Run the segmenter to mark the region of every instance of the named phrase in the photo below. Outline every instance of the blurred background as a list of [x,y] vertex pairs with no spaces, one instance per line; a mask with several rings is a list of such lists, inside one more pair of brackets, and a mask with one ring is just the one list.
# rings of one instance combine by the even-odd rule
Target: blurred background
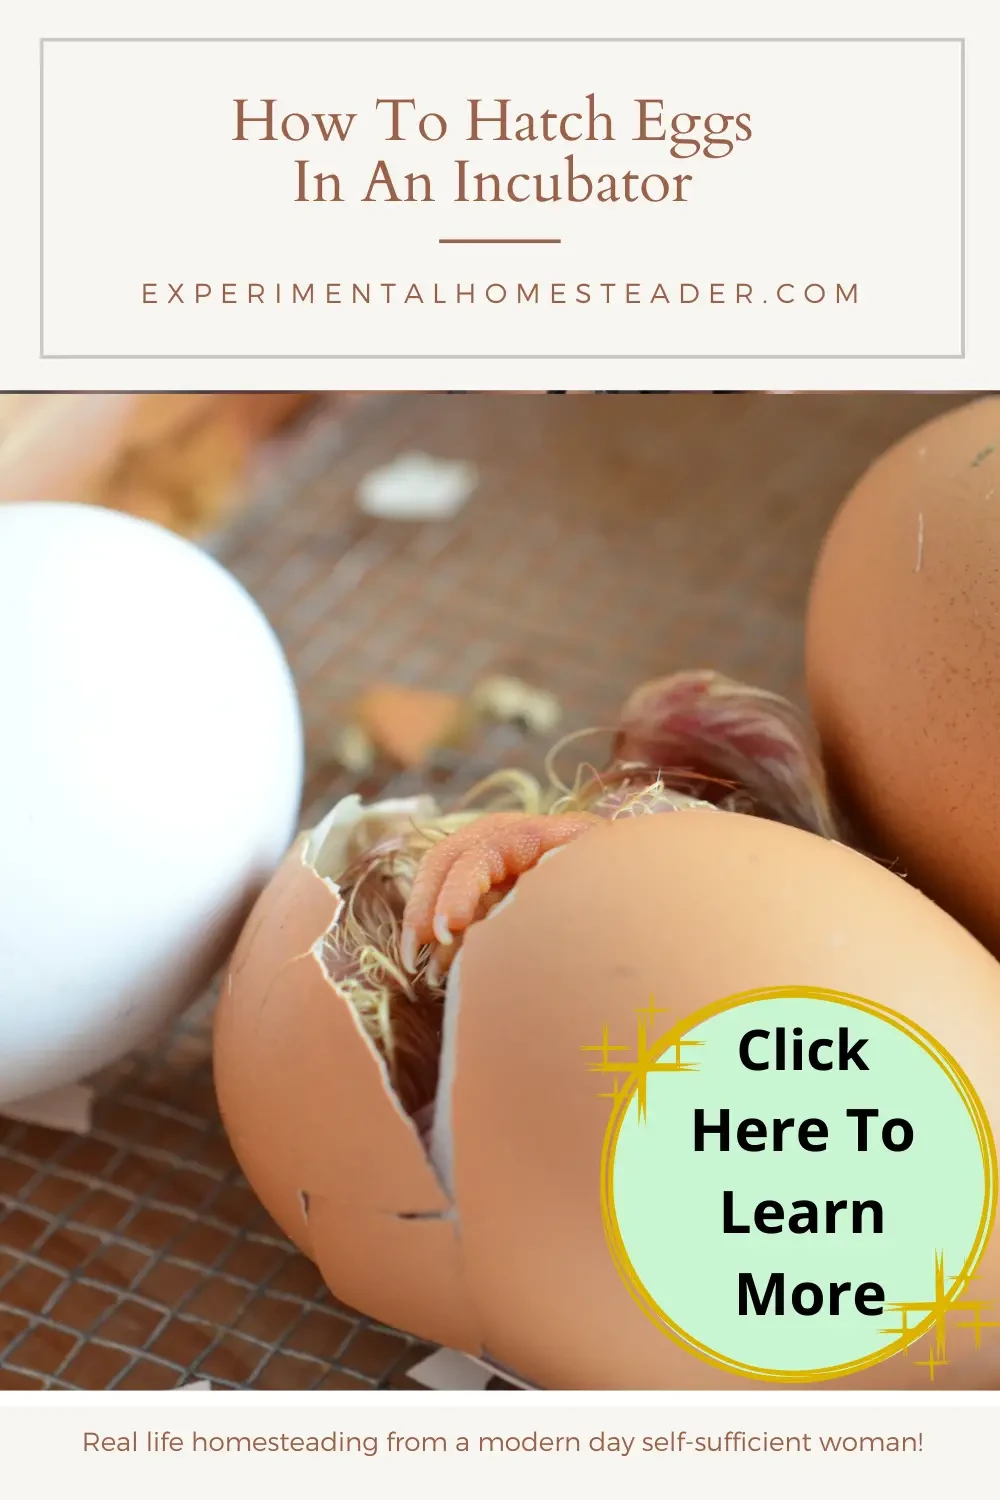
[[[301,821],[309,826],[346,792],[388,796],[427,788],[446,801],[501,764],[540,771],[547,749],[566,733],[610,725],[625,694],[644,679],[681,668],[712,667],[802,701],[802,616],[815,555],[833,513],[861,471],[898,436],[968,397],[918,394],[509,394],[0,395],[0,500],[71,499],[132,512],[198,541],[234,572],[263,607],[283,643],[302,696],[309,766]],[[92,1118],[66,1131],[0,1118],[0,1389],[167,1388],[205,1379],[223,1388],[344,1389],[405,1386],[424,1348],[339,1306],[258,1207],[229,1153],[214,1106],[209,1058],[211,994],[164,1037],[98,1080]]]

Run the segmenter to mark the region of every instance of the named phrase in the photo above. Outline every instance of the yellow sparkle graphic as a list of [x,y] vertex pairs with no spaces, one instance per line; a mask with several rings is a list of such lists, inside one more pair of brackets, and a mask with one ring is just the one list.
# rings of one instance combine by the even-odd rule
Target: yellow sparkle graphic
[[682,1050],[704,1046],[702,1042],[679,1039],[671,1043],[665,1052],[662,1036],[650,1045],[648,1038],[648,1027],[654,1023],[655,1017],[667,1013],[655,1005],[655,1000],[651,997],[649,1006],[637,1011],[636,1034],[633,1060],[612,1056],[629,1051],[625,1045],[610,1043],[608,1029],[605,1024],[601,1043],[582,1047],[583,1052],[600,1054],[599,1060],[589,1064],[588,1071],[611,1077],[611,1089],[600,1092],[598,1097],[616,1102],[622,1093],[635,1088],[639,1121],[647,1119],[647,1080],[652,1073],[672,1073],[698,1071],[698,1062],[685,1060]]
[[[1000,1328],[1000,1321],[984,1321],[984,1313],[994,1306],[990,1302],[958,1296],[947,1289],[962,1281],[962,1277],[946,1276],[944,1252],[936,1252],[934,1258],[934,1295],[930,1300],[893,1303],[887,1304],[887,1310],[899,1313],[900,1325],[883,1330],[895,1339],[901,1339],[907,1353],[911,1342],[911,1315],[915,1316],[917,1323],[926,1325],[923,1330],[930,1340],[926,1359],[916,1361],[917,1366],[928,1369],[928,1377],[933,1383],[936,1370],[948,1364],[947,1349],[949,1331],[972,1331],[975,1349],[980,1349],[983,1330]],[[955,1316],[969,1314],[969,1321],[954,1322]],[[964,1287],[977,1278],[970,1277],[965,1280]]]

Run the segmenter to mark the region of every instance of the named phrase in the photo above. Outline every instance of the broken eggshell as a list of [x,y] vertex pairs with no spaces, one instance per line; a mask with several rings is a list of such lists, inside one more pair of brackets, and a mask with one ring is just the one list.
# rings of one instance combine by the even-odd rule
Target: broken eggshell
[[353,795],[338,804],[312,834],[301,836],[256,908],[233,955],[215,1020],[215,1081],[222,1117],[235,1153],[264,1206],[291,1241],[314,1262],[338,1297],[381,1321],[468,1352],[479,1352],[476,1322],[464,1293],[453,1207],[431,1165],[416,1126],[395,1098],[385,1062],[323,966],[322,945],[343,909],[335,878],[347,863],[347,840],[366,823],[374,843],[381,825],[395,816],[434,811],[428,798],[364,806]]
[[[602,825],[543,858],[487,916],[469,929],[449,975],[437,1095],[428,1143],[393,1094],[386,1065],[320,962],[324,934],[339,915],[336,874],[363,819],[389,819],[419,803],[364,807],[352,797],[298,845],[257,909],[235,957],[216,1022],[216,1077],[223,1118],[246,1176],[279,1224],[316,1263],[334,1294],[371,1317],[487,1360],[549,1389],[745,1389],[755,1383],[705,1363],[649,1322],[617,1272],[605,1238],[598,1183],[608,1112],[605,1081],[587,1069],[586,1046],[634,1047],[636,1014],[655,996],[663,1031],[724,996],[794,982],[869,997],[929,1030],[965,1069],[990,1118],[1000,1118],[1000,967],[956,923],[895,875],[832,840],[761,818],[694,808],[685,817],[634,817]],[[992,1388],[1000,1379],[1000,1343],[955,1345],[934,1380],[945,1388]],[[926,1336],[909,1352],[835,1383],[845,1389],[926,1387]],[[979,1267],[976,1294],[992,1304],[1000,1295],[1000,1240],[993,1238]]]
[[369,472],[358,485],[357,498],[359,508],[368,515],[383,520],[422,521],[449,520],[458,514],[477,486],[479,478],[475,465],[466,462],[438,458],[419,452],[400,454],[388,464]]

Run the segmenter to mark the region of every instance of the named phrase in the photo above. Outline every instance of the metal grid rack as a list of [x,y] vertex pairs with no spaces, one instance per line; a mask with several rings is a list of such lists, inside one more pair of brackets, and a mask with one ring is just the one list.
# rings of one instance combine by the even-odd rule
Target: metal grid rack
[[[213,549],[259,600],[285,644],[302,695],[310,762],[302,822],[310,825],[342,794],[408,793],[423,783],[445,799],[500,763],[539,769],[545,747],[500,729],[462,756],[442,760],[423,774],[352,781],[332,761],[333,737],[355,693],[376,678],[466,692],[484,672],[511,672],[556,692],[565,712],[563,731],[608,723],[624,693],[643,678],[679,667],[710,665],[799,697],[802,610],[815,551],[836,504],[867,461],[902,433],[962,398],[912,395],[608,395],[456,395],[379,397],[357,408],[344,429],[335,414],[309,424],[262,495]],[[160,1040],[100,1077],[92,1131],[81,1137],[0,1120],[0,1389],[152,1389],[206,1379],[223,1388],[316,1389],[401,1388],[425,1347],[338,1304],[265,1216],[234,1164],[214,1108],[209,1055],[211,995]],[[416,450],[475,461],[482,481],[470,505],[453,521],[418,524],[370,520],[352,502],[360,476],[397,453]]]

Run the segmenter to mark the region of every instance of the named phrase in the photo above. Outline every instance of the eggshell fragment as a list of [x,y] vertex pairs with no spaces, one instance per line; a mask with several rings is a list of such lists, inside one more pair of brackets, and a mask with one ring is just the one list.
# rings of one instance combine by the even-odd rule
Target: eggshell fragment
[[388,464],[367,474],[358,487],[357,499],[360,509],[368,515],[385,520],[421,521],[448,520],[458,513],[475,490],[479,477],[476,467],[469,463],[438,458],[417,452],[399,455]]
[[[324,969],[317,947],[339,913],[340,896],[303,861],[305,841],[301,839],[272,887],[268,910],[253,923],[234,958],[228,982],[235,1005],[220,1006],[217,1023],[217,1084],[236,1155],[251,1151],[257,1160],[281,1161],[284,1169],[272,1182],[255,1177],[255,1186],[266,1207],[289,1237],[305,1246],[312,1242],[308,1226],[303,1233],[301,1194],[398,1213],[444,1213],[450,1205],[428,1167],[411,1122],[392,1104],[383,1066],[364,1035],[350,1005],[342,999]],[[251,1118],[224,1102],[249,1085],[255,1102]],[[246,1029],[240,1029],[240,1047],[232,1048],[232,1029],[243,1026],[244,1012],[253,1016],[252,1051]],[[261,1157],[253,1150],[259,1131],[267,1134],[268,1151]],[[292,1178],[287,1175],[287,1161],[295,1164]],[[350,1140],[350,1151],[342,1151],[343,1139]]]
[[232,959],[215,1020],[214,1069],[219,1108],[234,1151],[265,1208],[292,1242],[321,1267],[335,1293],[370,1313],[430,1338],[446,1336],[459,1348],[478,1350],[475,1322],[462,1290],[451,1203],[429,1163],[416,1128],[394,1097],[385,1066],[349,1004],[326,973],[321,956],[322,942],[343,905],[334,882],[319,875],[314,862],[321,852],[335,862],[362,810],[358,798],[349,798],[314,835],[300,838],[256,907]]
[[[907,1016],[932,1033],[966,1070],[991,1119],[1000,1119],[1000,968],[955,922],[897,877],[849,849],[782,825],[739,815],[693,811],[683,818],[649,817],[613,823],[558,851],[520,880],[512,896],[469,932],[463,947],[453,1108],[454,1185],[469,1292],[481,1318],[484,1354],[543,1387],[583,1389],[734,1388],[752,1384],[697,1360],[649,1323],[619,1277],[606,1244],[598,1188],[601,1151],[610,1107],[580,1048],[607,1038],[632,1054],[637,1011],[655,996],[658,1035],[705,1005],[749,989],[800,983],[866,996]],[[1000,1380],[1000,1339],[975,1350],[971,1337],[935,1375],[936,1386],[989,1388]],[[910,1353],[836,1383],[837,1388],[926,1388],[925,1338]],[[995,1304],[1000,1297],[1000,1237],[994,1236],[981,1263],[976,1294]]]
[[825,540],[811,590],[807,627],[808,693],[835,793],[872,851],[888,859],[1000,955],[1000,774],[995,753],[1000,736],[1000,397],[992,396],[952,410],[910,434],[876,461],[845,501]]
[[88,1085],[71,1084],[15,1101],[4,1101],[0,1108],[0,1115],[7,1119],[40,1126],[46,1129],[85,1135],[89,1133],[92,1124],[95,1090]]
[[357,706],[356,724],[373,744],[404,768],[418,767],[424,764],[433,752],[459,738],[464,724],[464,705],[460,699],[450,694],[391,684],[376,684],[367,690]]

